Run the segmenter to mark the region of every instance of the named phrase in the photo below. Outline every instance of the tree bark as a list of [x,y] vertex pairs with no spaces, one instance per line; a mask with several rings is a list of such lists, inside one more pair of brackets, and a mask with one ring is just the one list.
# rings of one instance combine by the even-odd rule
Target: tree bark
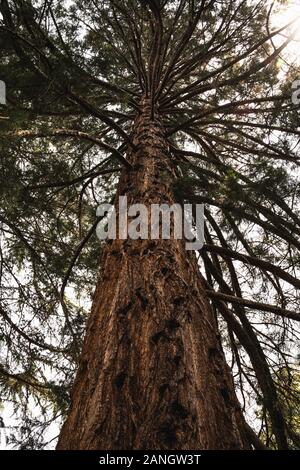
[[[222,350],[217,324],[206,295],[204,283],[200,276],[195,253],[186,251],[184,240],[117,240],[106,243],[102,255],[100,274],[88,323],[80,365],[74,385],[70,412],[59,436],[58,449],[182,449],[249,449],[249,445],[239,404],[235,394],[233,381]],[[151,203],[175,203],[171,185],[175,178],[174,167],[168,145],[157,113],[152,120],[149,102],[144,99],[133,129],[134,150],[128,151],[128,160],[133,167],[121,175],[117,195],[128,195],[128,204],[142,203],[149,207]]]

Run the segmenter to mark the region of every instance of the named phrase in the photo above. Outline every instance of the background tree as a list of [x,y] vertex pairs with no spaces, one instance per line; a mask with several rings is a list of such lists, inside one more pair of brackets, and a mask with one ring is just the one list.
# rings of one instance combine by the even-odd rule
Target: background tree
[[[278,389],[278,397],[286,420],[288,424],[289,434],[289,445],[291,449],[299,449],[299,424],[300,426],[299,417],[299,386],[300,384],[298,371],[291,367],[286,368],[284,365],[283,367],[276,370],[273,376],[274,381],[277,385]],[[276,449],[276,441],[273,433],[271,432],[272,426],[263,424],[261,430],[263,440],[264,440],[269,448]],[[266,410],[263,405],[262,408],[258,413],[258,418],[260,419],[267,416]]]
[[[13,437],[24,449],[46,446],[45,430],[68,411],[70,389],[78,363],[101,251],[109,277],[117,266],[124,266],[124,258],[114,257],[111,246],[102,247],[95,237],[97,222],[95,211],[98,204],[113,199],[121,173],[118,191],[122,189],[136,202],[143,202],[142,182],[146,180],[145,169],[138,167],[138,152],[152,151],[157,143],[160,164],[147,183],[158,201],[202,202],[206,204],[205,247],[200,251],[197,295],[205,304],[207,318],[212,318],[206,298],[210,301],[246,419],[251,425],[257,398],[262,407],[260,438],[276,448],[298,447],[299,438],[280,398],[282,388],[295,399],[290,407],[293,413],[299,400],[299,388],[276,372],[283,366],[287,371],[298,369],[299,273],[299,107],[291,102],[291,82],[299,77],[296,65],[282,67],[284,50],[295,36],[296,21],[276,29],[269,23],[274,6],[263,1],[232,0],[172,1],[97,1],[75,2],[1,0],[0,41],[1,53],[0,76],[7,84],[8,106],[1,110],[1,183],[1,269],[1,382],[3,401],[10,401],[22,422],[21,434]],[[187,408],[161,390],[165,413],[171,421],[161,425],[159,439],[162,448],[181,447],[184,429],[194,430]],[[139,289],[131,282],[138,300],[132,307],[124,287],[122,313],[153,311],[151,293]],[[235,446],[260,448],[263,444],[236,411],[239,430],[235,436]],[[131,392],[122,368],[115,371],[118,377],[106,376],[106,383],[113,388],[117,403],[123,392],[129,400],[137,386]],[[193,312],[193,335],[203,337],[205,328],[196,315],[195,304],[178,301],[179,312]],[[237,405],[222,361],[222,375],[227,381],[220,398],[232,410]],[[186,352],[189,336],[173,323],[166,334],[176,342],[180,336]],[[165,277],[171,266],[164,251],[159,266]],[[207,417],[205,426],[225,426],[226,417],[220,415],[218,423]],[[169,277],[173,289],[185,290],[191,288]],[[166,337],[164,333],[151,339],[160,349]],[[152,262],[151,248],[137,244],[139,252],[148,248],[148,259]],[[127,408],[127,415],[140,417],[138,411]],[[204,350],[207,355],[216,349],[222,355],[219,345]],[[127,422],[119,409],[118,423]],[[76,391],[84,367],[82,358]],[[131,261],[137,254],[125,252]],[[94,306],[99,301],[99,283]],[[171,304],[165,288],[165,303]],[[111,446],[122,446],[121,438]],[[108,282],[113,296],[114,284]],[[171,313],[160,308],[161,315]]]

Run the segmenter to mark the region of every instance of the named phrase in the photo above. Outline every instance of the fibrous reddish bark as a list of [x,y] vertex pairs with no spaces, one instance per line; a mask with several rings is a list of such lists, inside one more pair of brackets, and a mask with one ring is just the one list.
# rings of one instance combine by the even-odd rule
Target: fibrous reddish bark
[[[183,240],[117,240],[106,243],[102,254],[101,269],[86,333],[80,365],[73,389],[71,409],[61,432],[57,449],[249,449],[245,435],[243,418],[234,390],[233,381],[224,357],[217,326],[199,271],[195,254],[187,251]],[[133,167],[121,176],[117,195],[127,195],[129,204],[175,203],[171,185],[175,177],[174,168],[166,139],[157,114],[152,120],[148,101],[144,99],[141,113],[136,119],[133,131],[134,150],[128,151],[128,159]]]

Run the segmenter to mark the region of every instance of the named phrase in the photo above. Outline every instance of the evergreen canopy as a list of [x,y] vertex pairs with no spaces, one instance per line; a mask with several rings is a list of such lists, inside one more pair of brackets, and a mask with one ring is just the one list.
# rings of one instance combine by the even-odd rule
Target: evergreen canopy
[[120,171],[131,171],[125,153],[132,144],[131,132],[141,97],[147,95],[161,118],[178,173],[174,191],[179,202],[205,202],[205,244],[199,255],[199,267],[207,282],[207,291],[217,316],[223,343],[246,418],[255,428],[265,445],[275,448],[283,446],[282,421],[286,427],[289,447],[300,448],[299,420],[295,419],[295,410],[299,409],[299,286],[300,245],[299,176],[299,105],[291,103],[292,81],[300,77],[298,66],[284,61],[284,48],[295,38],[295,22],[276,29],[271,21],[274,6],[264,1],[236,0],[139,0],[102,0],[70,1],[42,0],[0,0],[0,77],[7,85],[7,106],[0,106],[1,205],[0,210],[0,317],[1,362],[0,383],[4,409],[11,403],[23,427],[11,437],[23,448],[43,448],[52,435],[47,429],[63,417],[68,409],[70,388],[76,367],[98,268],[101,245],[95,234],[97,205],[113,198]]

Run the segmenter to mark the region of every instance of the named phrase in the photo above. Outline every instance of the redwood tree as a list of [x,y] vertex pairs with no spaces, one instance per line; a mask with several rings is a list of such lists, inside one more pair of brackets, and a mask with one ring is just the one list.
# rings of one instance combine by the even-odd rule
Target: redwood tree
[[[13,402],[24,424],[21,439],[26,449],[46,445],[38,435],[60,416],[66,417],[58,441],[58,449],[203,449],[298,448],[300,439],[293,413],[299,405],[297,344],[299,313],[299,193],[298,182],[299,105],[292,102],[292,83],[298,72],[296,65],[287,63],[283,51],[294,38],[295,21],[276,27],[272,21],[274,5],[246,0],[151,1],[120,0],[75,2],[1,0],[0,45],[3,55],[0,76],[7,84],[7,106],[1,110],[1,255],[1,384],[5,403]],[[205,246],[197,253],[187,251],[183,240],[115,240],[102,243],[94,236],[97,227],[96,208],[101,202],[113,200],[118,209],[118,195],[127,195],[129,204],[205,203]],[[36,401],[42,413],[37,417],[32,413],[32,400]],[[93,297],[90,315],[88,294]]]

